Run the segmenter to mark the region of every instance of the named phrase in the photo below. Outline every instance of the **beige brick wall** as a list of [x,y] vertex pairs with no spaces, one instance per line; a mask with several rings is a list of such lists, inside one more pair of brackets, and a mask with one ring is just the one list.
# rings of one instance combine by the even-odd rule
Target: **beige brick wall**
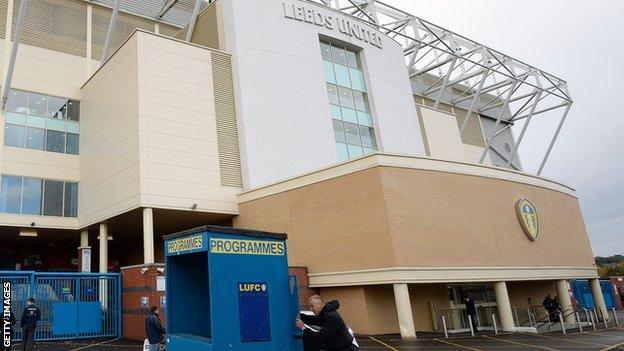
[[[310,273],[335,272],[393,267],[591,267],[594,263],[592,253],[577,199],[560,192],[517,182],[461,174],[392,167],[375,167],[245,202],[240,204],[240,214],[234,221],[234,226],[289,233],[289,264],[309,267]],[[515,202],[522,197],[528,197],[538,207],[541,229],[540,238],[534,242],[528,240],[521,228],[515,213]]]

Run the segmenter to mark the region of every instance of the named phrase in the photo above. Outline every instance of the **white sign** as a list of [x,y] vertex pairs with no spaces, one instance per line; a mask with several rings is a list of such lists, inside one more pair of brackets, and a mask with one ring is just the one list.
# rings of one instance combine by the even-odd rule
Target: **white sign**
[[81,249],[81,272],[84,273],[90,273],[91,271],[91,248],[87,247]]
[[165,277],[163,276],[157,276],[156,279],[156,290],[159,291],[165,291]]
[[382,41],[382,36],[377,32],[358,20],[353,18],[349,19],[331,11],[324,11],[313,5],[300,5],[285,1],[283,4],[283,14],[285,18],[326,28],[329,30],[336,30],[345,35],[370,44],[379,48],[383,48]]

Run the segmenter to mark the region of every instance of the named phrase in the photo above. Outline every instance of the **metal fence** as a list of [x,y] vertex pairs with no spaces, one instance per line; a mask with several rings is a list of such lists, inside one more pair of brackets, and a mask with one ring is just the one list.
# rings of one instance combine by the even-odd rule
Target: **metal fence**
[[19,326],[23,310],[26,306],[28,298],[33,297],[36,301],[35,305],[41,310],[41,319],[38,323],[35,335],[36,340],[62,340],[84,338],[112,337],[121,335],[121,275],[117,273],[53,273],[14,271],[0,271],[0,282],[11,282],[11,309],[15,315],[17,322],[14,328],[14,341],[22,340],[22,331]]

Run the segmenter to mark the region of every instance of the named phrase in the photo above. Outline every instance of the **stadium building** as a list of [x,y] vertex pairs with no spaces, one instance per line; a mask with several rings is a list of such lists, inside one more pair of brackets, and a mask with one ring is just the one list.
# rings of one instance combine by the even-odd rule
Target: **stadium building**
[[[574,188],[540,175],[573,102],[565,80],[377,0],[221,0],[208,2],[189,0],[0,0],[3,133],[0,137],[0,270],[71,271],[109,272],[132,266],[163,263],[163,235],[207,224],[288,233],[289,266],[307,268],[309,287],[328,299],[339,298],[343,316],[359,334],[399,333],[410,338],[418,331],[440,330],[441,316],[456,330],[467,326],[462,313],[464,297],[471,296],[480,307],[479,324],[491,327],[493,314],[504,331],[526,326],[532,308],[539,305],[546,294],[558,295],[565,311],[571,311],[568,279],[589,279],[598,308],[605,310],[590,245]],[[558,117],[536,172],[524,170],[517,152],[532,119]],[[91,261],[78,252],[90,252]]]

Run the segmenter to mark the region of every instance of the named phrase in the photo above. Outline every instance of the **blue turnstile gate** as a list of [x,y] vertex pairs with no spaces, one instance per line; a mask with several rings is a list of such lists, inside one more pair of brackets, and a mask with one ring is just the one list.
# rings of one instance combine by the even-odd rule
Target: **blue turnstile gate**
[[28,298],[33,297],[36,301],[36,305],[41,311],[41,320],[38,324],[35,336],[36,340],[62,340],[84,338],[112,337],[121,335],[121,275],[117,273],[56,273],[13,271],[0,271],[0,280],[3,284],[7,281],[11,283],[11,308],[17,320],[14,330],[14,340],[19,341],[22,337],[22,331],[19,327],[22,312],[26,305]]

